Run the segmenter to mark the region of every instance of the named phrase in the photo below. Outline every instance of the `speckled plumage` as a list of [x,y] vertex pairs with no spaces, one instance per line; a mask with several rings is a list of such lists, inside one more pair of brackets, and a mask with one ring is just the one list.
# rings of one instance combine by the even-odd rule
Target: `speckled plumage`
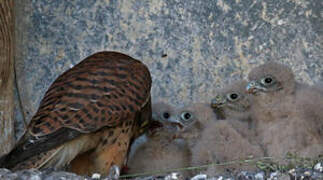
[[[312,113],[308,113],[315,109],[308,106],[315,104],[312,98],[304,93],[309,90],[310,86],[295,81],[293,72],[288,66],[274,62],[268,62],[253,69],[250,73],[248,77],[250,81],[247,87],[247,90],[254,95],[254,104],[252,107],[252,115],[256,122],[256,127],[263,144],[267,151],[269,156],[273,156],[279,159],[285,156],[287,152],[295,153],[301,156],[310,157],[315,157],[323,153],[323,149],[322,138],[320,130],[321,126],[319,122],[316,118],[309,118],[316,115]],[[320,99],[320,96],[316,96],[317,100]]]
[[5,167],[13,169],[30,168],[44,168],[49,167],[62,168],[81,153],[87,153],[92,158],[90,164],[98,169],[92,171],[104,174],[108,173],[110,166],[114,164],[121,166],[126,156],[130,142],[135,137],[141,134],[148,125],[151,118],[151,111],[150,96],[151,80],[150,73],[147,67],[139,61],[134,59],[129,56],[115,52],[98,52],[88,57],[75,66],[58,77],[49,88],[40,104],[38,111],[33,117],[25,133],[12,151],[1,159],[0,167]]

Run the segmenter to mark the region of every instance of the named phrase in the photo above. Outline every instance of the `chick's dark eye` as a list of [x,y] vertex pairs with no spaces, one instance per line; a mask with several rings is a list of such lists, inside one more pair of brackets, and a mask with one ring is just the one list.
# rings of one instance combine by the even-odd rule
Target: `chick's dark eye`
[[164,112],[163,115],[164,118],[167,119],[171,116],[170,115],[168,112]]
[[185,119],[190,119],[191,118],[191,114],[189,113],[185,113],[184,116]]
[[266,78],[265,78],[264,82],[268,84],[272,82],[272,78],[268,77]]
[[238,94],[234,93],[232,93],[231,95],[230,93],[230,97],[233,101],[234,100],[238,98]]
[[181,120],[185,121],[183,122],[189,122],[192,118],[193,116],[194,115],[189,112],[182,112],[180,115]]

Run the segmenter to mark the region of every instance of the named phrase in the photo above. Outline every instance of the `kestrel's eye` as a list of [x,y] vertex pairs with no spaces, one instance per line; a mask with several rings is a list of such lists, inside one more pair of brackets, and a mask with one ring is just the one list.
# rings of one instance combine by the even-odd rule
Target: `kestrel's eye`
[[264,82],[267,83],[267,84],[272,82],[272,79],[270,77],[266,77],[268,78],[265,78]]
[[239,94],[237,93],[229,93],[227,96],[228,100],[233,101],[235,101],[239,99]]
[[188,112],[183,112],[181,115],[181,119],[185,121],[187,121],[191,119],[192,118],[192,114]]
[[167,119],[171,116],[170,115],[168,112],[164,112],[163,115],[164,118]]
[[274,83],[275,82],[274,78],[270,76],[268,76],[264,77],[261,81],[261,84],[266,85],[264,86],[269,85],[270,85]]

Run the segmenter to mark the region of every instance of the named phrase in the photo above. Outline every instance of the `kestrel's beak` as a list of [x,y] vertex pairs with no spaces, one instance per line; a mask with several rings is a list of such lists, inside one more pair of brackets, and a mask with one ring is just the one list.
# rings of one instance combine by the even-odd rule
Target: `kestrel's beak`
[[246,89],[247,93],[251,94],[255,94],[259,91],[262,90],[266,90],[261,86],[260,85],[260,84],[255,81],[250,81],[246,87]]
[[163,127],[163,124],[160,122],[156,120],[152,120],[152,121],[149,126],[149,130],[153,130]]
[[226,105],[226,100],[222,98],[221,99],[221,100],[215,98],[211,100],[211,107],[215,109],[222,107],[225,103]]
[[173,118],[169,118],[167,121],[167,122],[176,127],[177,127],[177,130],[181,130],[185,127],[184,126],[179,120]]
[[164,127],[164,126],[161,122],[156,120],[152,120],[148,128],[148,134],[151,135],[155,134],[158,130],[159,129]]

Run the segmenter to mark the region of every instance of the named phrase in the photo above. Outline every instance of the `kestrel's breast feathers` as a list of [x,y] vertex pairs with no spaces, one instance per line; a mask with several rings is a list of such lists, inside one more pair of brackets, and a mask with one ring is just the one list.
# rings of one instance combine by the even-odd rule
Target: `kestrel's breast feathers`
[[150,98],[151,78],[148,68],[139,61],[134,59],[129,56],[115,52],[98,52],[88,57],[58,77],[49,88],[41,102],[37,113],[33,116],[25,134],[10,154],[10,164],[14,164],[40,152],[47,151],[67,141],[74,139],[82,134],[94,132],[104,127],[115,127],[124,121],[136,115]]

